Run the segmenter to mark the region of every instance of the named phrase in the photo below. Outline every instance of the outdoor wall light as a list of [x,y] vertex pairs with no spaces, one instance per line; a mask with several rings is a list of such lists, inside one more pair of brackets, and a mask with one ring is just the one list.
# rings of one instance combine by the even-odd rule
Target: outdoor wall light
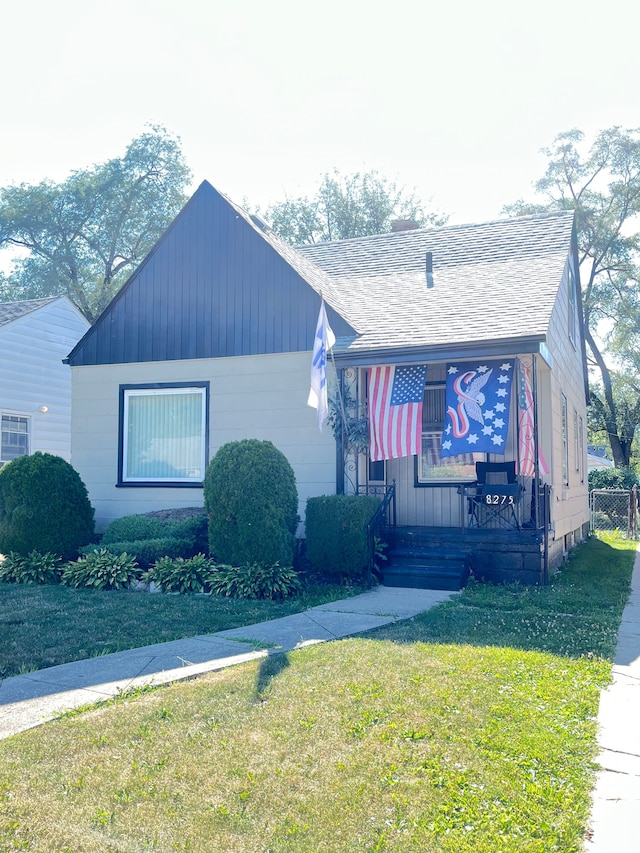
[[44,405],[42,405],[39,409],[40,413],[44,413],[48,412],[48,406]]

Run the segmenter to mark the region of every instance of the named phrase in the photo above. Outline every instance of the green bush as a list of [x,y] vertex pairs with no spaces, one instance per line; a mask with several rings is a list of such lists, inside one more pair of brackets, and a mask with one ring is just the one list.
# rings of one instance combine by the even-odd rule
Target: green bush
[[[132,542],[176,539],[182,543],[179,549],[172,548],[166,555],[189,557],[208,550],[208,539],[207,518],[203,511],[202,515],[194,516],[184,519],[165,519],[144,515],[129,515],[112,521],[107,527],[102,537],[101,546],[126,543],[128,550],[135,553],[137,549],[129,547]],[[164,554],[156,554],[148,564],[149,565]]]
[[174,521],[175,527],[173,535],[177,538],[188,541],[191,546],[191,557],[201,553],[207,553],[209,544],[208,537],[208,519],[203,509],[202,515]]
[[295,543],[294,536],[298,521],[297,510],[298,498],[294,472],[286,458],[271,442],[251,439],[226,444],[220,448],[207,468],[204,483],[205,506],[209,519],[209,540],[210,552],[218,562],[232,565],[273,564],[292,565]]
[[116,590],[128,588],[136,581],[140,579],[141,573],[134,557],[127,554],[114,555],[105,548],[99,548],[73,562],[67,563],[62,572],[61,581],[63,585],[75,587],[91,587],[101,590]]
[[229,597],[249,599],[282,599],[298,592],[301,585],[298,573],[292,567],[283,567],[277,563],[270,566],[255,564],[247,566],[236,567],[228,565],[216,565],[209,579],[209,585],[213,594]]
[[90,504],[86,488],[76,470],[61,457],[36,451],[33,455],[19,457],[0,469],[0,553],[13,551],[25,555],[35,550],[43,553],[50,552],[67,559],[75,557],[80,546],[90,543],[94,530],[94,511]]
[[101,545],[106,545],[118,542],[132,542],[142,540],[164,538],[170,536],[171,532],[167,530],[167,522],[140,514],[135,514],[112,520],[105,530],[101,540]]
[[165,592],[193,593],[202,592],[208,589],[209,581],[213,566],[213,561],[208,559],[204,554],[200,553],[188,559],[163,557],[158,560],[144,576],[146,582],[153,582]]
[[380,499],[374,496],[355,496],[333,495],[310,498],[307,502],[306,511],[306,556],[312,571],[343,579],[362,579],[366,573],[369,557],[366,530],[368,523],[377,510]]
[[[169,537],[163,538],[143,540],[103,543],[99,546],[115,556],[125,553],[134,555],[141,569],[148,569],[159,559],[166,556],[173,558],[181,557],[186,558],[193,556],[192,551],[192,542],[182,539]],[[88,554],[95,550],[95,545],[81,549],[81,553]]]
[[638,485],[638,475],[632,468],[609,468],[607,469],[594,469],[588,473],[588,481],[589,489],[631,489],[634,485]]
[[61,561],[59,557],[53,554],[34,551],[25,556],[12,551],[0,561],[0,582],[9,583],[34,584],[55,584],[59,582],[61,573]]

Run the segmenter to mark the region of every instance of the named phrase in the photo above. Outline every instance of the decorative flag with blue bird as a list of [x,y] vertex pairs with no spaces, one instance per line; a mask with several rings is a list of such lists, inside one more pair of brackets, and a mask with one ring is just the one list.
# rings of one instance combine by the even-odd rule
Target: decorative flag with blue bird
[[508,435],[511,392],[514,370],[514,360],[507,360],[447,364],[446,413],[441,445],[441,458],[473,452],[482,452],[504,455]]

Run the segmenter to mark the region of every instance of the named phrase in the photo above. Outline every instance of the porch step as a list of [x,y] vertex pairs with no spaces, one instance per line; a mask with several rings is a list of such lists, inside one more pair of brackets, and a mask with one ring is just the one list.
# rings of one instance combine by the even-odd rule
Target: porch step
[[428,589],[451,590],[460,590],[466,583],[470,574],[470,559],[468,551],[447,545],[443,547],[408,531],[394,531],[390,539],[387,561],[383,569],[384,584],[388,586]]
[[438,564],[434,561],[424,562],[413,561],[409,563],[391,563],[385,566],[383,573],[383,582],[385,586],[423,589],[446,590],[458,590],[464,587],[470,575],[470,571],[468,561],[463,562],[455,561],[443,561]]

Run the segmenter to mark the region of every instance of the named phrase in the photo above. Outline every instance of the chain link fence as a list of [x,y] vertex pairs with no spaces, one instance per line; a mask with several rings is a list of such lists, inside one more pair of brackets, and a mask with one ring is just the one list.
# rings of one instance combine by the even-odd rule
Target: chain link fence
[[607,489],[592,490],[589,495],[590,507],[590,526],[591,532],[602,531],[617,531],[620,535],[630,539],[638,539],[638,491],[636,486],[629,490]]

